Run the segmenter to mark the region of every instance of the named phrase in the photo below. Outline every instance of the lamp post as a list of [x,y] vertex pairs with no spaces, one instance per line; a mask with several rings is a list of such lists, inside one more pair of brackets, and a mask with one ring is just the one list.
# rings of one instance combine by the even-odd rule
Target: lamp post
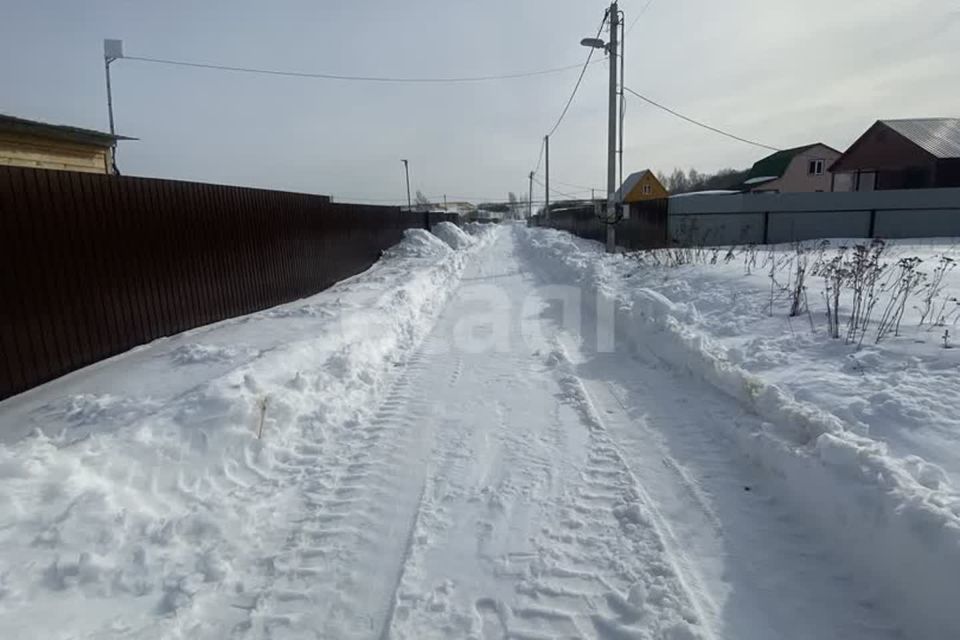
[[403,159],[400,161],[404,164],[406,179],[406,188],[408,204],[408,213],[412,211],[412,205],[410,189],[409,172],[409,162],[407,159]]
[[[112,93],[110,69],[110,64],[116,60],[123,58],[123,53],[122,40],[110,39],[103,40],[104,48],[104,55],[107,97],[107,101],[110,133],[112,137],[116,135],[112,100]],[[118,173],[116,163],[116,151],[117,147],[116,140],[114,138],[111,149],[111,163],[115,174]]]
[[614,0],[609,9],[610,29],[610,42],[606,43],[600,38],[586,38],[581,41],[582,46],[606,50],[608,54],[610,63],[609,78],[608,131],[607,218],[606,222],[607,226],[606,247],[608,253],[614,253],[616,248],[615,225],[617,221],[616,182],[616,163],[618,122],[617,79],[618,58],[620,54],[619,37],[620,14],[617,1]]

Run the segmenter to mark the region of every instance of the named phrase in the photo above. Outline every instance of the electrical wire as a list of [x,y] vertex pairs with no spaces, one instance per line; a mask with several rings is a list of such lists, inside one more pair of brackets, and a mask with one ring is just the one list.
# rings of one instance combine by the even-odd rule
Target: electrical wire
[[629,35],[636,26],[641,18],[646,12],[652,4],[653,4],[654,0],[648,0],[646,4],[640,11],[627,30],[625,35]]
[[684,115],[670,108],[658,103],[647,97],[633,90],[628,87],[624,86],[623,89],[638,98],[651,105],[688,122],[732,139],[751,145],[773,151],[780,151],[781,149],[741,137],[712,126],[706,124]]
[[541,145],[537,163],[536,162],[536,167],[533,173],[536,175],[539,171],[544,157],[544,153],[546,142],[546,138],[541,139]]
[[255,74],[342,81],[387,83],[469,83],[527,78],[564,72],[578,68],[581,65],[571,65],[540,70],[536,71],[494,75],[454,77],[407,77],[369,76],[299,72],[233,66],[134,56],[125,56],[124,59],[157,64]]
[[[549,190],[556,195],[569,199],[574,200],[579,200],[583,198],[581,198],[572,194],[562,192],[557,190],[551,186]],[[534,178],[534,182],[540,186],[545,188],[545,184],[536,178]]]
[[[595,49],[591,47],[586,60],[581,70],[580,74],[572,92],[557,121],[547,135],[548,137],[553,135],[557,130],[563,121],[568,112],[571,105],[581,85],[586,72],[592,60]],[[599,38],[609,17],[607,10],[595,37]]]
[[606,188],[596,187],[587,187],[583,185],[566,182],[552,178],[551,177],[551,182],[565,186],[574,188],[579,189],[585,192],[594,190],[603,192]]
[[[580,74],[571,94],[564,107],[558,119],[549,132],[546,137],[550,137],[555,133],[563,121],[581,85],[586,72],[593,60],[593,56],[595,49],[591,47],[586,60],[581,69]],[[539,171],[543,161],[546,142],[546,138],[541,141],[541,145],[536,166],[533,173],[536,175]],[[609,16],[609,9],[605,14],[597,31],[596,38],[599,38],[601,34]]]

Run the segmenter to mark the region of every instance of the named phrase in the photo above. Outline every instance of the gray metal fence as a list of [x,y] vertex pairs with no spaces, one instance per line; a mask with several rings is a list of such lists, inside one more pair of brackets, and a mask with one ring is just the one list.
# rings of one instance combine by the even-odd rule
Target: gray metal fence
[[825,238],[919,238],[960,236],[960,189],[914,190],[837,193],[698,195],[671,198],[669,208],[668,227],[671,240],[676,243],[718,245],[754,243],[759,244],[778,243]]

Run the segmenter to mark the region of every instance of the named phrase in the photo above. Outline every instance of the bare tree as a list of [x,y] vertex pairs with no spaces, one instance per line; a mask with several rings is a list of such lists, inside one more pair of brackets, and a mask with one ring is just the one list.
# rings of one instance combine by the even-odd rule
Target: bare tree
[[670,178],[665,173],[661,171],[657,171],[656,175],[661,184],[668,190],[671,190],[671,183]]
[[670,184],[669,188],[672,193],[677,194],[685,193],[689,191],[689,181],[686,174],[682,169],[676,168],[671,175],[669,180]]
[[514,192],[508,192],[508,201],[509,217],[514,218],[518,217],[520,214],[520,201]]
[[659,171],[657,175],[663,185],[673,194],[679,194],[707,190],[725,190],[739,188],[749,171],[745,170],[723,169],[714,174],[702,173],[692,168],[685,172],[681,169],[675,169],[669,176]]

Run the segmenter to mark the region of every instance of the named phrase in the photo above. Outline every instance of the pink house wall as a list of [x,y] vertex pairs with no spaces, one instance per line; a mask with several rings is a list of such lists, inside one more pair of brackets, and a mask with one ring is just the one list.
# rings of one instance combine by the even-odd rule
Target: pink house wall
[[[827,170],[842,154],[825,146],[819,145],[800,154],[792,160],[787,170],[780,179],[760,185],[754,192],[775,191],[782,193],[807,192],[814,192],[819,191],[828,192],[832,191],[832,174]],[[824,174],[817,176],[809,174],[809,163],[814,160],[824,160]]]

